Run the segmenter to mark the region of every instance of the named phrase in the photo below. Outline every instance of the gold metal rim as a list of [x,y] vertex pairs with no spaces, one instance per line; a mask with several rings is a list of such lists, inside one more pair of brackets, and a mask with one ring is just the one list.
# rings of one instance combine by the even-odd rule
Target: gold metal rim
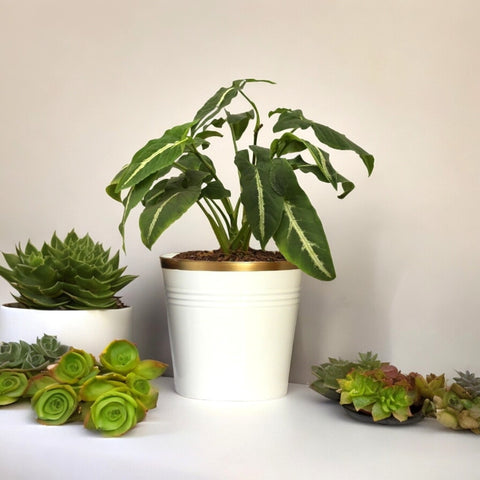
[[162,268],[171,269],[197,271],[262,271],[285,270],[291,270],[298,269],[298,267],[291,263],[283,260],[271,262],[265,261],[252,262],[230,261],[217,262],[213,261],[205,261],[165,257],[160,257],[161,264]]

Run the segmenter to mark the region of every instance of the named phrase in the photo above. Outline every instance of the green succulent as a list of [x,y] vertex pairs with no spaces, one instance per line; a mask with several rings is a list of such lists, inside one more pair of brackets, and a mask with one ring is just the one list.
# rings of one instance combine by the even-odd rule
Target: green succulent
[[480,396],[479,389],[480,379],[475,376],[475,374],[468,371],[464,372],[457,371],[459,376],[454,378],[455,383],[446,388],[440,390],[430,399],[425,400],[424,409],[425,414],[435,418],[444,426],[456,430],[470,430],[476,434],[480,434]]
[[17,342],[13,341],[9,342],[0,342],[0,369],[13,369],[31,372],[44,368],[58,359],[67,351],[69,347],[60,343],[56,337],[44,334],[43,337],[37,339],[35,343],[30,344],[22,340]]
[[475,373],[472,373],[467,370],[466,372],[457,371],[458,377],[454,377],[454,381],[459,385],[465,389],[468,393],[474,397],[480,396],[480,377],[476,377]]
[[364,370],[371,370],[380,367],[383,363],[378,359],[378,355],[370,351],[365,353],[359,353],[357,361],[352,361],[329,357],[329,361],[316,366],[312,366],[312,373],[318,378],[310,386],[313,390],[330,399],[337,401],[340,399],[340,394],[336,391],[340,388],[338,380],[344,378],[354,368],[358,368]]
[[340,388],[338,380],[344,378],[355,365],[353,362],[329,357],[329,362],[322,363],[321,365],[312,367],[312,373],[318,378],[310,386],[313,390],[330,399],[338,401],[341,395],[336,391]]
[[406,421],[412,414],[410,407],[414,402],[414,391],[407,386],[402,384],[403,380],[403,375],[398,383],[391,383],[391,377],[384,376],[383,370],[381,368],[365,372],[359,369],[355,369],[347,375],[345,379],[339,379],[341,391],[340,405],[345,405],[352,404],[358,412],[361,410],[370,413],[374,421],[380,421],[392,416],[401,422]]
[[159,393],[150,381],[162,375],[168,366],[164,363],[151,359],[141,360],[136,345],[125,340],[114,340],[105,349],[98,361],[90,354],[82,350],[71,348],[46,369],[29,379],[27,387],[9,373],[9,377],[0,378],[0,404],[13,403],[12,397],[31,398],[31,404],[37,416],[38,422],[47,425],[59,425],[69,422],[81,420],[86,428],[100,432],[102,435],[110,437],[123,435],[145,418],[147,411],[156,407]]
[[116,293],[136,278],[132,275],[124,275],[125,267],[119,267],[119,251],[110,257],[110,249],[105,250],[102,244],[94,242],[88,234],[80,239],[73,229],[62,242],[54,232],[50,243],[44,243],[41,249],[37,249],[29,240],[24,249],[19,244],[16,248],[16,253],[2,253],[9,269],[0,265],[0,275],[18,291],[18,295],[13,295],[17,302],[26,308],[43,309],[99,309],[118,308],[123,306]]

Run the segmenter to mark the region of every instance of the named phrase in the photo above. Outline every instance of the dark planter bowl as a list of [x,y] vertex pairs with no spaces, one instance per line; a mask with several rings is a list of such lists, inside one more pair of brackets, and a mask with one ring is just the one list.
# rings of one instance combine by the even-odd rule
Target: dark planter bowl
[[400,426],[411,425],[419,422],[423,420],[424,418],[420,407],[415,408],[411,408],[413,416],[402,422],[401,422],[392,416],[382,420],[374,421],[372,416],[368,412],[356,411],[355,407],[352,404],[342,405],[342,406],[349,417],[350,416],[354,420],[366,423],[393,426]]

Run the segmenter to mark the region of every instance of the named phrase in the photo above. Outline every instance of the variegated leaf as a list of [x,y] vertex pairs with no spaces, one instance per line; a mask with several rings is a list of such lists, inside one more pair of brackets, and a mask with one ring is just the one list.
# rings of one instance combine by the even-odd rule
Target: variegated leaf
[[249,160],[249,155],[247,150],[243,150],[237,153],[235,160],[240,175],[241,195],[241,200],[249,223],[253,234],[264,248],[278,227],[282,216],[283,199],[273,189],[271,183],[271,169],[272,165],[269,150],[261,147],[251,147],[256,157],[256,163],[254,166]]
[[160,236],[170,225],[184,214],[199,198],[202,188],[198,185],[192,185],[182,189],[180,181],[176,188],[170,188],[166,190],[158,197],[157,202],[146,207],[140,216],[139,223],[143,243],[150,249]]
[[167,130],[161,138],[149,141],[146,145],[135,154],[131,162],[124,172],[116,188],[117,192],[123,189],[135,186],[146,178],[160,170],[167,169],[181,156],[187,143],[191,141],[187,135],[192,123],[186,123]]
[[283,214],[280,224],[273,237],[280,251],[286,259],[298,266],[301,270],[315,278],[322,280],[333,280],[336,275],[327,239],[321,222],[316,212],[305,193],[299,186],[295,175],[291,167],[285,159],[277,159],[273,161],[272,178],[272,183],[276,191],[284,197]]
[[[287,150],[288,153],[305,149],[307,149],[326,181],[332,185],[336,190],[337,186],[337,173],[329,161],[329,154],[320,148],[310,142],[299,137],[291,133],[286,133],[282,135],[278,145],[284,145],[283,152],[278,152],[279,156]],[[289,145],[293,145],[295,147],[289,147]],[[304,149],[300,149],[303,144]]]
[[339,150],[350,150],[359,155],[367,169],[369,176],[372,172],[374,167],[374,157],[349,139],[343,134],[336,131],[328,126],[322,125],[305,118],[301,110],[292,110],[283,108],[279,108],[269,114],[271,116],[275,114],[279,114],[278,120],[273,128],[274,133],[289,129],[302,129],[311,128],[320,142],[332,148]]
[[275,83],[268,80],[244,79],[233,81],[231,86],[220,88],[199,110],[196,114],[194,120],[196,125],[192,128],[192,132],[198,131],[202,126],[207,125],[209,121],[213,119],[220,111],[229,105],[232,101],[244,87],[247,83],[258,82]]

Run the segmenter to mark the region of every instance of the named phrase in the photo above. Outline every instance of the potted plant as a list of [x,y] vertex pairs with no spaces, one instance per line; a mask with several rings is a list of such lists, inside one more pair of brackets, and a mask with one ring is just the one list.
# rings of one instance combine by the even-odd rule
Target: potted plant
[[39,250],[29,240],[24,248],[18,245],[15,253],[2,253],[8,267],[0,266],[0,274],[18,293],[12,294],[16,302],[0,306],[0,340],[5,341],[15,341],[20,339],[32,342],[43,334],[56,335],[63,343],[71,345],[75,344],[96,354],[100,353],[105,345],[117,338],[131,338],[132,316],[131,308],[124,305],[116,293],[134,280],[135,276],[124,274],[126,267],[119,267],[119,251],[111,257],[110,249],[105,250],[102,244],[94,242],[88,234],[80,239],[73,229],[68,233],[63,241],[54,233],[49,243],[45,242]]
[[[133,156],[131,162],[122,168],[107,187],[107,194],[123,204],[123,215],[119,228],[123,237],[126,221],[132,209],[141,205],[139,225],[143,243],[150,249],[167,228],[194,205],[200,208],[210,225],[218,243],[218,249],[163,256],[161,260],[164,275],[176,392],[196,398],[250,400],[279,397],[286,393],[297,310],[301,271],[321,280],[332,280],[336,274],[322,224],[305,191],[301,188],[296,174],[310,174],[337,190],[341,199],[352,191],[354,184],[335,170],[324,146],[340,150],[350,150],[358,154],[370,175],[374,165],[374,157],[336,130],[306,118],[300,110],[277,108],[268,115],[276,119],[272,131],[276,136],[267,147],[259,145],[259,136],[264,121],[255,103],[245,92],[247,86],[257,82],[274,83],[266,80],[243,79],[221,88],[199,109],[192,121],[170,128],[159,138],[151,140]],[[214,160],[204,152],[226,132],[233,149],[233,161],[238,175],[241,194],[233,200],[231,192],[220,178]],[[241,100],[245,105],[235,113],[229,110],[233,100]],[[267,252],[270,240],[275,242],[279,252]],[[308,131],[313,139],[306,138],[297,131]],[[260,249],[252,249],[253,238],[258,242]]]

